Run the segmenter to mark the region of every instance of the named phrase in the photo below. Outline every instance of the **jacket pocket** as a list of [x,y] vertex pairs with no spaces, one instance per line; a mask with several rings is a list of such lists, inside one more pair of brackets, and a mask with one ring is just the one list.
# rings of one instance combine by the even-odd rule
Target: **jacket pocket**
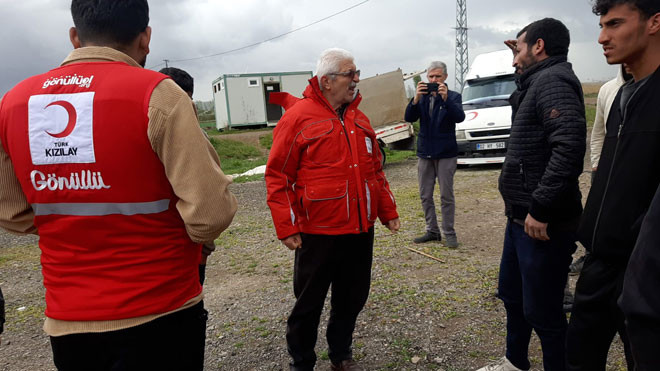
[[348,180],[337,182],[327,182],[323,184],[308,184],[305,188],[302,201],[305,217],[311,226],[319,228],[327,228],[343,226],[348,222],[350,216],[349,211]]
[[310,124],[301,130],[301,136],[305,142],[305,150],[303,159],[317,165],[325,165],[337,163],[342,160],[342,155],[346,150],[346,140],[337,120],[331,119],[326,120]]

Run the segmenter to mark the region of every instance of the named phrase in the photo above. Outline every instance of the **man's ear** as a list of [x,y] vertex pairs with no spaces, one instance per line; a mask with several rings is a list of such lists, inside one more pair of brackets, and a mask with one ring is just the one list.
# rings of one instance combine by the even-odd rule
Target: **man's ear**
[[657,14],[651,15],[647,21],[647,28],[650,35],[655,35],[659,33],[660,31],[660,13],[655,13]]
[[149,48],[152,30],[150,26],[147,26],[144,32],[141,33],[139,37],[139,47],[145,54],[145,55],[149,54],[150,50]]
[[329,78],[326,76],[322,76],[320,86],[322,90],[327,90],[329,87]]
[[543,39],[539,38],[535,43],[533,46],[532,50],[533,54],[538,56],[539,55],[543,54],[545,51],[545,44]]
[[69,32],[70,41],[75,50],[76,49],[82,47],[82,45],[76,28],[75,27],[71,27],[69,31]]

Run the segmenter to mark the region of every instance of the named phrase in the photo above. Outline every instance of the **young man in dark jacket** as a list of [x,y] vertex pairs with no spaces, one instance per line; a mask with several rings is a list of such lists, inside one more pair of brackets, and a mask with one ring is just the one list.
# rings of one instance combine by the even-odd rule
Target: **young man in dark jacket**
[[[1,288],[0,289],[0,335],[3,333],[5,320],[5,302]],[[0,345],[1,343],[1,335],[0,337]]]
[[626,318],[625,323],[632,354],[634,361],[635,370],[644,371],[656,370],[660,364],[660,301],[660,240],[660,187],[659,187],[645,217],[634,249],[631,256],[625,275],[622,294],[619,300],[619,304]]
[[459,247],[454,226],[455,205],[453,187],[453,178],[456,170],[458,152],[455,133],[455,124],[464,121],[465,114],[462,108],[462,99],[460,94],[454,91],[450,91],[445,83],[448,76],[446,64],[435,60],[427,69],[428,83],[418,83],[416,94],[407,107],[405,113],[405,120],[409,122],[420,120],[420,128],[417,145],[419,190],[426,221],[426,234],[414,239],[415,244],[441,240],[440,230],[438,226],[433,197],[436,178],[438,181],[441,194],[442,231],[445,236],[447,246],[451,248]]
[[528,348],[532,329],[539,335],[543,351],[543,365],[545,370],[565,370],[565,334],[567,323],[562,304],[571,254],[576,250],[575,233],[582,210],[578,179],[582,171],[586,144],[586,128],[581,85],[567,60],[570,37],[568,29],[558,20],[546,18],[532,23],[519,32],[518,39],[505,42],[514,50],[514,66],[519,74],[518,89],[513,95],[515,108],[509,145],[499,181],[499,188],[505,204],[507,223],[499,277],[499,296],[504,303],[507,314],[506,356],[497,363],[481,370],[529,370]]
[[[634,276],[640,273],[637,269],[648,269],[647,265],[627,264],[637,240],[642,222],[660,182],[660,120],[658,113],[660,102],[660,2],[648,0],[597,0],[593,6],[594,13],[600,16],[601,33],[598,40],[603,46],[605,56],[609,64],[626,63],[634,79],[621,87],[614,101],[606,123],[607,130],[597,172],[590,191],[579,233],[580,242],[592,252],[586,260],[576,287],[575,300],[567,337],[567,357],[569,370],[604,370],[608,352],[614,335],[618,331],[624,343],[628,368],[633,370],[634,364],[630,349],[629,336],[642,344],[646,342],[644,336],[638,337],[636,333],[627,334],[624,324],[624,314],[616,304],[623,288],[626,266]],[[622,301],[621,305],[632,317],[644,311],[643,297],[635,296],[633,302]],[[644,286],[646,290],[659,290],[649,280]]]

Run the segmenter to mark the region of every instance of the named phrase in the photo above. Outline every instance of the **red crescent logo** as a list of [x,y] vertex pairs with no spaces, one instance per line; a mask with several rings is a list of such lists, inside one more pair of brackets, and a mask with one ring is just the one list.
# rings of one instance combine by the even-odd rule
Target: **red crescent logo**
[[69,119],[67,125],[63,131],[59,133],[51,133],[47,131],[46,133],[53,137],[58,138],[63,138],[71,134],[74,129],[77,122],[77,114],[75,109],[72,104],[66,101],[59,100],[61,101],[56,101],[48,104],[45,108],[49,107],[53,105],[58,105],[62,107],[67,111]]
[[474,119],[478,116],[478,112],[474,111],[475,112],[471,112],[467,113],[466,121],[469,121]]

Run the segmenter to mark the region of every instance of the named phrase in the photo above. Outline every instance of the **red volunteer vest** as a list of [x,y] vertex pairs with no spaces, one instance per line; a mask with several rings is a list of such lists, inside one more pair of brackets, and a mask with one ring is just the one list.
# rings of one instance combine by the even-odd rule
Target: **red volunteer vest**
[[177,200],[163,168],[148,139],[148,104],[153,90],[166,76],[156,72],[129,66],[119,61],[71,64],[25,80],[4,96],[0,110],[0,139],[13,164],[17,178],[35,213],[34,223],[38,229],[48,317],[61,320],[81,321],[122,319],[167,312],[176,309],[201,292],[197,270],[202,248],[191,241],[175,205]]

